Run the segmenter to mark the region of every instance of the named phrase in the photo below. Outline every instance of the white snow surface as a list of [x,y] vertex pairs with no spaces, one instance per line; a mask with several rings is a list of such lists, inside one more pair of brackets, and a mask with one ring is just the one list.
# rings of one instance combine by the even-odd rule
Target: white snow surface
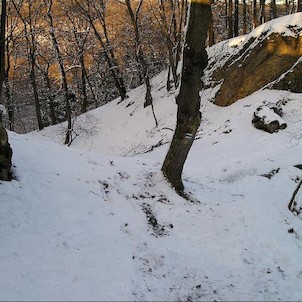
[[[302,95],[283,91],[259,91],[225,108],[217,107],[203,98],[201,106],[202,122],[184,169],[183,178],[186,191],[194,202],[179,197],[164,178],[160,170],[172,136],[176,118],[176,107],[173,93],[167,93],[165,87],[165,71],[152,80],[155,113],[160,124],[157,128],[150,108],[143,108],[144,87],[129,92],[129,98],[119,104],[117,100],[77,118],[75,126],[78,135],[70,147],[62,146],[66,124],[57,125],[35,133],[20,135],[9,132],[9,138],[13,149],[14,181],[0,183],[0,300],[60,301],[73,300],[89,301],[98,300],[117,301],[150,300],[222,300],[243,301],[302,300],[302,219],[288,210],[288,204],[302,176],[302,170],[294,166],[302,165]],[[266,102],[275,103],[281,100],[288,100],[282,108],[287,128],[276,133],[270,134],[254,128],[251,122],[255,109]]]

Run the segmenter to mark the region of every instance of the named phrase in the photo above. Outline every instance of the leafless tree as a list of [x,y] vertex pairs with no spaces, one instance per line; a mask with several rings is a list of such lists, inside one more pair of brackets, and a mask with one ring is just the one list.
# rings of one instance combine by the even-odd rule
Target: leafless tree
[[183,194],[184,185],[181,178],[183,167],[190,149],[192,145],[201,120],[200,105],[200,97],[199,93],[202,87],[201,77],[208,61],[207,54],[205,47],[208,29],[211,16],[211,6],[210,1],[206,0],[202,1],[193,0],[190,4],[189,23],[188,23],[183,54],[183,64],[181,81],[179,94],[176,98],[176,102],[178,107],[177,116],[177,123],[173,138],[162,168],[164,174],[178,193]]

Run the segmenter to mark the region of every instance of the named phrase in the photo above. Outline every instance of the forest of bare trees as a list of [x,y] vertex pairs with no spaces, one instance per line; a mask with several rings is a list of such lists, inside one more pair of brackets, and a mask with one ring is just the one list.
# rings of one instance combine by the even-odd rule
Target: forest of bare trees
[[[181,54],[184,27],[187,17],[187,0],[97,0],[1,0],[6,6],[6,18],[2,21],[5,38],[1,38],[1,49],[3,60],[1,64],[3,83],[0,103],[6,107],[6,116],[2,121],[8,129],[22,133],[41,128],[64,121],[68,121],[65,143],[71,143],[72,120],[75,116],[102,105],[117,97],[122,101],[127,97],[127,91],[142,84],[146,87],[144,106],[152,105],[152,88],[150,84],[150,78],[164,69],[168,67],[167,90],[179,85],[178,64]],[[208,45],[246,33],[265,21],[301,10],[301,0],[288,0],[282,2],[259,0],[225,0],[212,2],[212,16],[210,24]]]

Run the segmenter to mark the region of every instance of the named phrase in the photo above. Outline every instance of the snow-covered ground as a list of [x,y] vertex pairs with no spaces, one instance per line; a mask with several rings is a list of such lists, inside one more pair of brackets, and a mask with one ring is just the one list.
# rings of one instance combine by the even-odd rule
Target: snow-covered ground
[[[140,87],[129,93],[129,98],[120,104],[117,100],[76,119],[75,128],[78,135],[70,147],[63,146],[64,124],[26,135],[8,134],[14,152],[13,159],[15,180],[11,182],[0,182],[0,300],[224,300],[302,300],[302,219],[288,210],[288,205],[302,175],[302,170],[295,166],[302,165],[302,95],[283,91],[260,91],[225,108],[218,108],[203,97],[201,108],[203,117],[201,125],[185,166],[183,178],[186,190],[195,202],[190,202],[178,196],[165,180],[160,170],[172,136],[176,117],[176,107],[173,93],[167,93],[165,87],[165,71],[153,80],[154,109],[159,124],[157,128],[150,108],[143,108],[144,87]],[[276,103],[284,100],[282,120],[286,122],[288,128],[272,134],[254,128],[251,122],[255,110],[265,103]]]

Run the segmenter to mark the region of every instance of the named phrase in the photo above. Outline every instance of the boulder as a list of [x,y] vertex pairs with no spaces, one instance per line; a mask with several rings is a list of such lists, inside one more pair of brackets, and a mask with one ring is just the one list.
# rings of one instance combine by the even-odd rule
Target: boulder
[[280,117],[283,115],[281,106],[269,104],[264,104],[257,108],[257,109],[254,113],[253,119],[252,120],[252,124],[253,124],[255,128],[271,133],[277,132],[286,128],[287,126],[286,122]]
[[[283,90],[287,90],[298,93],[302,93],[302,28],[295,26],[284,25],[284,32],[271,32],[268,30],[261,33],[255,31],[245,37],[239,38],[243,41],[239,46],[233,47],[233,55],[230,49],[230,54],[223,64],[213,63],[216,67],[210,75],[212,85],[220,85],[214,99],[215,104],[221,106],[227,106],[245,97],[262,88],[269,88]],[[264,29],[269,28],[269,23]],[[231,45],[233,40],[229,40]]]

